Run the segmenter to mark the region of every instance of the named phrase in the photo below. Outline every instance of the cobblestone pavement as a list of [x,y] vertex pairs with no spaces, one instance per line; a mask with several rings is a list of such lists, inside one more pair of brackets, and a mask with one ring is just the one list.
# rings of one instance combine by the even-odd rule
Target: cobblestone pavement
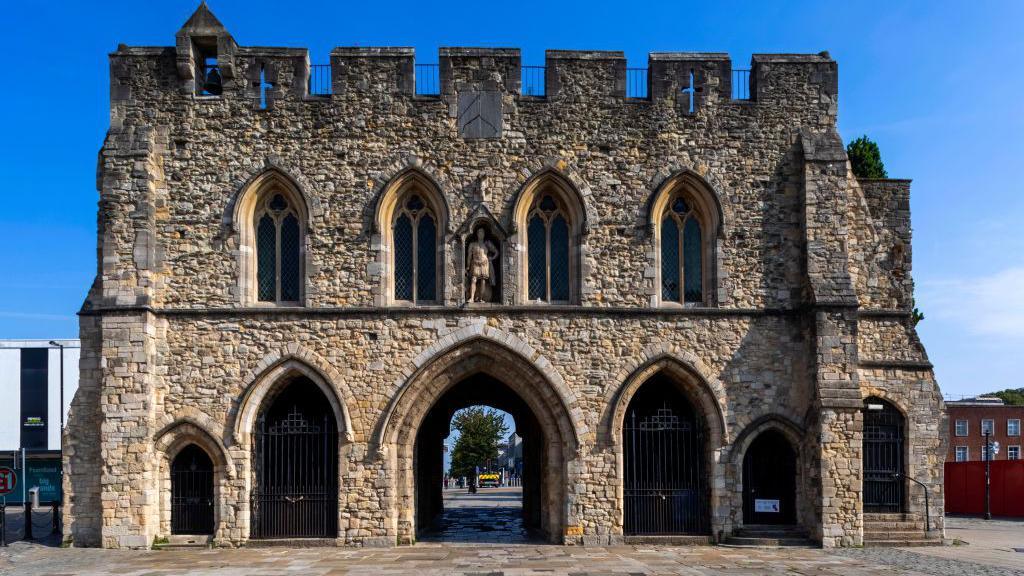
[[525,529],[522,518],[522,489],[518,487],[506,487],[504,488],[480,488],[476,494],[471,494],[465,489],[447,489],[443,491],[444,513],[432,524],[431,531],[419,537],[420,542],[471,543],[494,543],[517,544],[528,543],[535,540]]
[[903,550],[849,550],[837,552],[818,550],[751,550],[710,547],[668,547],[646,546],[610,547],[566,547],[550,545],[496,545],[456,546],[423,543],[412,547],[385,549],[276,549],[272,548],[219,550],[121,551],[91,549],[65,549],[18,542],[0,553],[0,573],[28,576],[44,575],[59,576],[160,576],[176,574],[196,574],[222,576],[259,576],[288,574],[315,575],[382,575],[413,574],[417,576],[453,575],[524,576],[530,575],[577,576],[695,575],[878,576],[1004,576],[1024,574],[1024,567],[1019,570],[941,559]]
[[[1014,553],[1008,544],[1024,539],[1024,523],[947,518],[947,536],[965,541],[966,545],[916,549],[774,550],[679,546],[568,547],[538,544],[478,543],[459,541],[452,543],[423,542],[411,547],[380,549],[322,548],[304,549],[264,548],[205,550],[132,551],[58,548],[55,540],[45,543],[17,542],[0,551],[0,574],[68,576],[160,576],[183,574],[222,576],[310,575],[345,574],[357,576],[411,574],[418,576],[452,575],[479,576],[602,576],[673,575],[902,576],[1024,576],[1024,553]],[[448,511],[475,515],[504,514],[504,510],[515,511],[513,494],[486,490],[473,497],[447,493]]]

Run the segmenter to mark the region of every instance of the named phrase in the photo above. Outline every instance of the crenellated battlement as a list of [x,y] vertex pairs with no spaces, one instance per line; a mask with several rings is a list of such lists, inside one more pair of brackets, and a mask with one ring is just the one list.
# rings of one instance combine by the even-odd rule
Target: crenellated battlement
[[618,51],[547,50],[544,66],[524,66],[518,48],[441,47],[436,56],[419,61],[412,47],[337,47],[331,51],[328,64],[313,65],[305,48],[241,46],[203,3],[177,34],[175,46],[166,48],[120,46],[111,56],[111,98],[115,105],[176,94],[194,101],[242,99],[267,109],[284,100],[319,102],[384,94],[399,98],[441,100],[457,112],[459,93],[493,93],[516,100],[575,102],[619,100],[673,107],[683,116],[695,115],[706,109],[769,104],[800,96],[829,99],[827,106],[834,114],[837,89],[837,64],[826,54],[757,54],[747,69],[736,69],[726,53],[686,52],[650,52],[646,68],[628,68],[625,53]]

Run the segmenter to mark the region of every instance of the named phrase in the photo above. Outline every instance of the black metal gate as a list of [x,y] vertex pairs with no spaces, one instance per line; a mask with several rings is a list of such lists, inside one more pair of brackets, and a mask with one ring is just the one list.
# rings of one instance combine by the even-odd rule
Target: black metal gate
[[864,469],[863,481],[864,505],[864,512],[898,513],[903,511],[904,471],[903,440],[904,420],[902,414],[891,404],[881,399],[872,397],[865,400],[863,453]]
[[624,525],[626,535],[706,534],[709,529],[705,504],[704,453],[703,429],[688,403],[674,390],[671,386],[657,386],[647,383],[628,408],[624,430],[625,483],[624,488]]
[[185,447],[173,460],[171,466],[171,534],[212,534],[214,530],[214,478],[212,461],[202,449],[193,444]]
[[332,414],[325,410],[326,400],[315,386],[291,385],[265,414],[260,416],[254,440],[254,470],[256,483],[252,495],[252,537],[262,539],[285,538],[333,538],[337,536],[338,504],[336,425]]

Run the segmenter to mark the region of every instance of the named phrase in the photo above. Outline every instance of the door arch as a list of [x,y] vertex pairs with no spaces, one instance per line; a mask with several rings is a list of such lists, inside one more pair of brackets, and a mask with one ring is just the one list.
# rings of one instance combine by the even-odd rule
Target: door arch
[[[525,356],[519,351],[527,346],[512,348],[485,335],[472,336],[449,347],[436,346],[436,354],[422,353],[418,366],[396,395],[381,421],[378,433],[379,443],[395,472],[395,498],[388,502],[395,520],[394,533],[400,544],[414,542],[416,528],[423,525],[418,513],[435,513],[428,500],[416,500],[428,494],[418,491],[417,475],[418,469],[417,447],[420,431],[430,424],[430,413],[446,393],[465,381],[476,381],[475,393],[488,395],[477,399],[474,403],[502,408],[501,404],[493,403],[495,389],[482,382],[498,383],[515,394],[537,421],[541,440],[530,444],[543,448],[539,467],[538,494],[524,495],[524,510],[536,509],[541,515],[536,524],[549,541],[559,543],[565,542],[567,526],[575,523],[573,495],[569,492],[571,462],[577,455],[578,440],[586,430],[583,422],[570,416],[579,410],[575,398],[545,358]],[[536,495],[541,505],[535,508],[528,500]],[[515,342],[516,338],[510,336],[502,340]]]
[[707,431],[703,417],[679,388],[666,374],[659,373],[643,384],[632,397],[626,409],[622,430],[624,462],[624,534],[628,536],[695,534],[704,535],[710,531],[710,500],[709,496]]
[[901,412],[891,403],[879,397],[867,397],[864,402],[863,465],[863,510],[868,513],[896,513],[903,512],[904,504],[905,463],[903,442],[904,438],[905,420]]
[[212,460],[204,450],[195,444],[188,444],[176,455],[171,464],[171,534],[208,535],[214,533],[214,468]]
[[276,394],[266,398],[257,418],[253,441],[252,538],[261,539],[288,538],[336,538],[338,531],[338,428],[331,405],[318,386],[306,377],[297,377],[280,388]]
[[793,524],[796,520],[796,452],[787,438],[777,430],[769,429],[758,435],[746,450],[743,463],[743,516],[744,524]]

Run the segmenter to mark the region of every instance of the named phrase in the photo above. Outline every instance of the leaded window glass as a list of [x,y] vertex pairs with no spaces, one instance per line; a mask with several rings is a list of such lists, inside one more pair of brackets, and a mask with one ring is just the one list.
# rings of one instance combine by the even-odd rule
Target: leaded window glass
[[399,204],[393,226],[392,237],[394,248],[394,299],[419,303],[436,301],[438,275],[437,264],[438,228],[436,217],[418,193],[410,195]]
[[256,281],[258,302],[296,302],[300,301],[301,285],[301,252],[302,238],[301,225],[297,213],[286,197],[281,194],[268,195],[256,213]]
[[679,230],[675,219],[667,215],[662,221],[661,232],[661,270],[662,298],[667,301],[679,301],[679,282],[680,278],[679,255]]
[[550,194],[542,194],[536,201],[529,215],[526,238],[527,248],[527,282],[529,299],[550,302],[569,302],[571,298],[571,276],[573,272],[573,264],[571,258],[571,227],[564,208],[556,198]]
[[663,301],[685,304],[698,304],[704,302],[703,271],[703,244],[701,224],[696,215],[682,197],[677,197],[670,204],[662,219],[660,229],[660,253],[661,293]]

